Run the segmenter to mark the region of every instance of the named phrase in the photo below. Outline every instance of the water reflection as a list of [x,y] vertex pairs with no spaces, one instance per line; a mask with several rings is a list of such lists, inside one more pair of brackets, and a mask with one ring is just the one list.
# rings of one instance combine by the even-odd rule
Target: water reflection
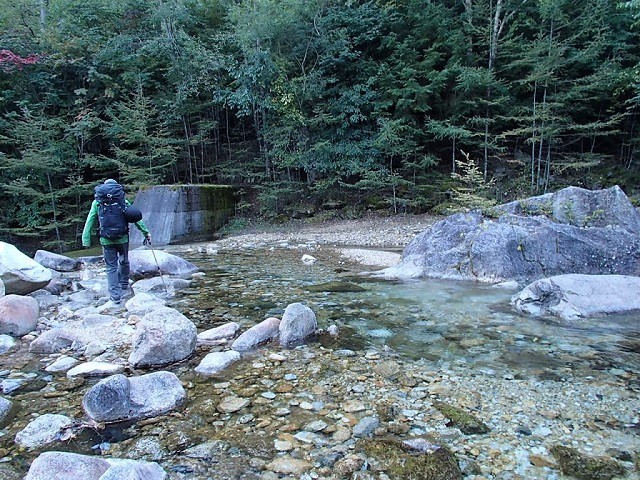
[[514,291],[476,283],[427,279],[408,282],[391,282],[362,277],[340,265],[334,256],[314,253],[321,260],[311,266],[300,262],[301,252],[294,249],[276,248],[248,250],[237,252],[219,251],[215,255],[188,250],[176,252],[203,268],[206,274],[192,294],[178,301],[200,328],[210,328],[228,320],[240,321],[245,329],[269,316],[280,315],[288,304],[301,301],[315,311],[321,329],[335,323],[343,331],[338,338],[322,337],[318,340],[326,347],[360,350],[371,347],[389,348],[410,359],[425,359],[440,367],[455,365],[510,375],[536,375],[546,378],[577,376],[635,374],[640,371],[640,360],[637,354],[640,335],[640,315],[622,315],[564,323],[556,318],[535,318],[518,314],[508,305]]

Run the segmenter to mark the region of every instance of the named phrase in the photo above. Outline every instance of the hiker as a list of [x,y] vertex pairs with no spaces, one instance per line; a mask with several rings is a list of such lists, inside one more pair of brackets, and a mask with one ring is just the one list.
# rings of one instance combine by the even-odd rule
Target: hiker
[[127,219],[132,222],[145,237],[145,242],[150,243],[151,236],[138,210],[131,208],[129,213],[125,216],[125,212],[131,204],[125,197],[123,187],[112,179],[107,179],[104,183],[95,187],[95,196],[85,223],[82,235],[82,245],[88,248],[91,244],[91,234],[97,222],[99,229],[99,240],[102,247],[107,274],[108,291],[111,304],[106,306],[115,306],[120,305],[122,299],[133,294],[129,286],[129,277],[130,269],[128,257],[129,240]]

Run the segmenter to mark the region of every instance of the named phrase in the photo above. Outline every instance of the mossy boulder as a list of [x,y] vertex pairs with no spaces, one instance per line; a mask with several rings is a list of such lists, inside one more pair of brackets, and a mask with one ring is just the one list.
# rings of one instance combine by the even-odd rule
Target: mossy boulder
[[475,434],[484,434],[489,432],[490,428],[480,420],[471,414],[466,412],[463,410],[443,402],[434,402],[434,407],[449,419],[451,424],[455,427],[459,428],[461,432],[468,435]]
[[397,439],[366,439],[358,442],[356,449],[362,451],[369,459],[373,470],[383,471],[393,480],[457,480],[462,479],[462,474],[455,455],[444,446],[434,446],[428,450],[415,450],[407,446]]
[[589,457],[572,448],[555,444],[550,450],[550,452],[556,460],[562,473],[566,474],[581,480],[608,480],[618,476],[624,475],[628,472],[620,463],[613,459],[608,457]]

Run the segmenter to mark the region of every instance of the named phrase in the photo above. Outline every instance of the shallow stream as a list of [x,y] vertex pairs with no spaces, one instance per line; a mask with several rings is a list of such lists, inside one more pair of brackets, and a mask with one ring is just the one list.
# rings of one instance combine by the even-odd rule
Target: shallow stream
[[638,374],[640,370],[640,313],[567,322],[551,317],[537,318],[519,314],[509,305],[515,291],[477,283],[428,279],[409,281],[385,281],[358,274],[364,267],[342,263],[327,249],[314,253],[320,261],[306,266],[300,259],[302,254],[296,249],[281,248],[272,250],[221,251],[214,254],[189,250],[178,253],[201,267],[206,273],[198,294],[180,300],[181,307],[192,311],[190,318],[201,321],[199,327],[210,327],[212,320],[222,316],[252,325],[269,316],[279,316],[288,304],[301,301],[316,313],[320,329],[336,324],[342,333],[336,338],[322,336],[318,341],[327,348],[363,350],[371,347],[388,348],[408,359],[425,359],[440,367],[452,365],[466,366],[475,370],[523,375],[591,376],[598,372],[604,375]]
[[[169,247],[170,251],[198,265],[204,273],[169,303],[195,322],[199,332],[235,320],[243,330],[271,316],[280,316],[288,304],[301,301],[315,312],[321,330],[336,324],[341,332],[336,338],[323,333],[304,346],[289,350],[271,344],[255,351],[215,378],[199,376],[192,370],[211,349],[201,347],[191,359],[168,368],[179,376],[188,392],[188,403],[178,412],[132,424],[98,426],[49,449],[159,461],[171,479],[221,479],[330,478],[336,460],[353,451],[357,440],[342,434],[365,416],[390,414],[387,433],[425,435],[447,444],[464,463],[465,477],[493,479],[560,478],[558,470],[531,461],[532,455],[547,460],[549,443],[560,442],[601,454],[609,450],[638,452],[638,402],[640,363],[640,315],[629,315],[568,323],[551,318],[533,318],[514,313],[509,304],[513,291],[473,283],[432,280],[389,282],[360,275],[367,267],[344,261],[334,248],[252,245],[225,250],[212,243]],[[1,358],[5,372],[37,376],[40,384],[9,397],[22,405],[14,423],[0,437],[0,479],[4,461],[23,475],[37,452],[18,451],[11,439],[37,413],[60,413],[85,420],[81,397],[98,379],[72,380],[42,371],[53,359],[33,357],[25,344],[8,358]],[[494,433],[468,436],[446,425],[446,419],[432,406],[435,398],[451,402],[481,416]],[[281,457],[311,460],[310,473],[285,475],[267,463]],[[249,405],[237,411],[220,411],[220,401],[230,396],[249,400]],[[310,266],[300,260],[305,252],[319,259]],[[128,370],[131,376],[148,372]]]

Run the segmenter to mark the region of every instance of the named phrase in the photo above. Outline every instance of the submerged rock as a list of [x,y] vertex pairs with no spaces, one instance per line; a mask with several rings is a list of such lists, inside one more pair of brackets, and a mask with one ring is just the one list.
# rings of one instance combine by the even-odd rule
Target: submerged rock
[[319,284],[307,286],[306,285],[305,289],[311,292],[326,292],[349,293],[354,293],[365,292],[366,289],[354,283],[349,282],[337,281],[332,281]]
[[434,402],[434,407],[440,411],[444,416],[448,418],[455,427],[459,428],[461,432],[468,435],[479,434],[484,434],[489,432],[490,428],[474,416],[466,412],[465,411],[443,402]]
[[371,459],[371,470],[383,471],[393,480],[462,480],[462,473],[454,454],[446,448],[442,446],[434,451],[418,453],[404,446],[396,439],[379,439],[371,440],[367,439],[359,442],[356,448],[362,451]]
[[609,480],[615,477],[621,476],[627,473],[626,469],[616,461],[610,458],[604,457],[590,457],[582,454],[575,449],[568,447],[559,445],[555,445],[549,450],[558,463],[562,472],[567,475],[583,480]]
[[518,311],[536,315],[552,314],[568,320],[604,314],[621,313],[640,309],[640,277],[620,275],[594,275],[568,274],[537,280],[529,285],[513,297],[512,303]]

